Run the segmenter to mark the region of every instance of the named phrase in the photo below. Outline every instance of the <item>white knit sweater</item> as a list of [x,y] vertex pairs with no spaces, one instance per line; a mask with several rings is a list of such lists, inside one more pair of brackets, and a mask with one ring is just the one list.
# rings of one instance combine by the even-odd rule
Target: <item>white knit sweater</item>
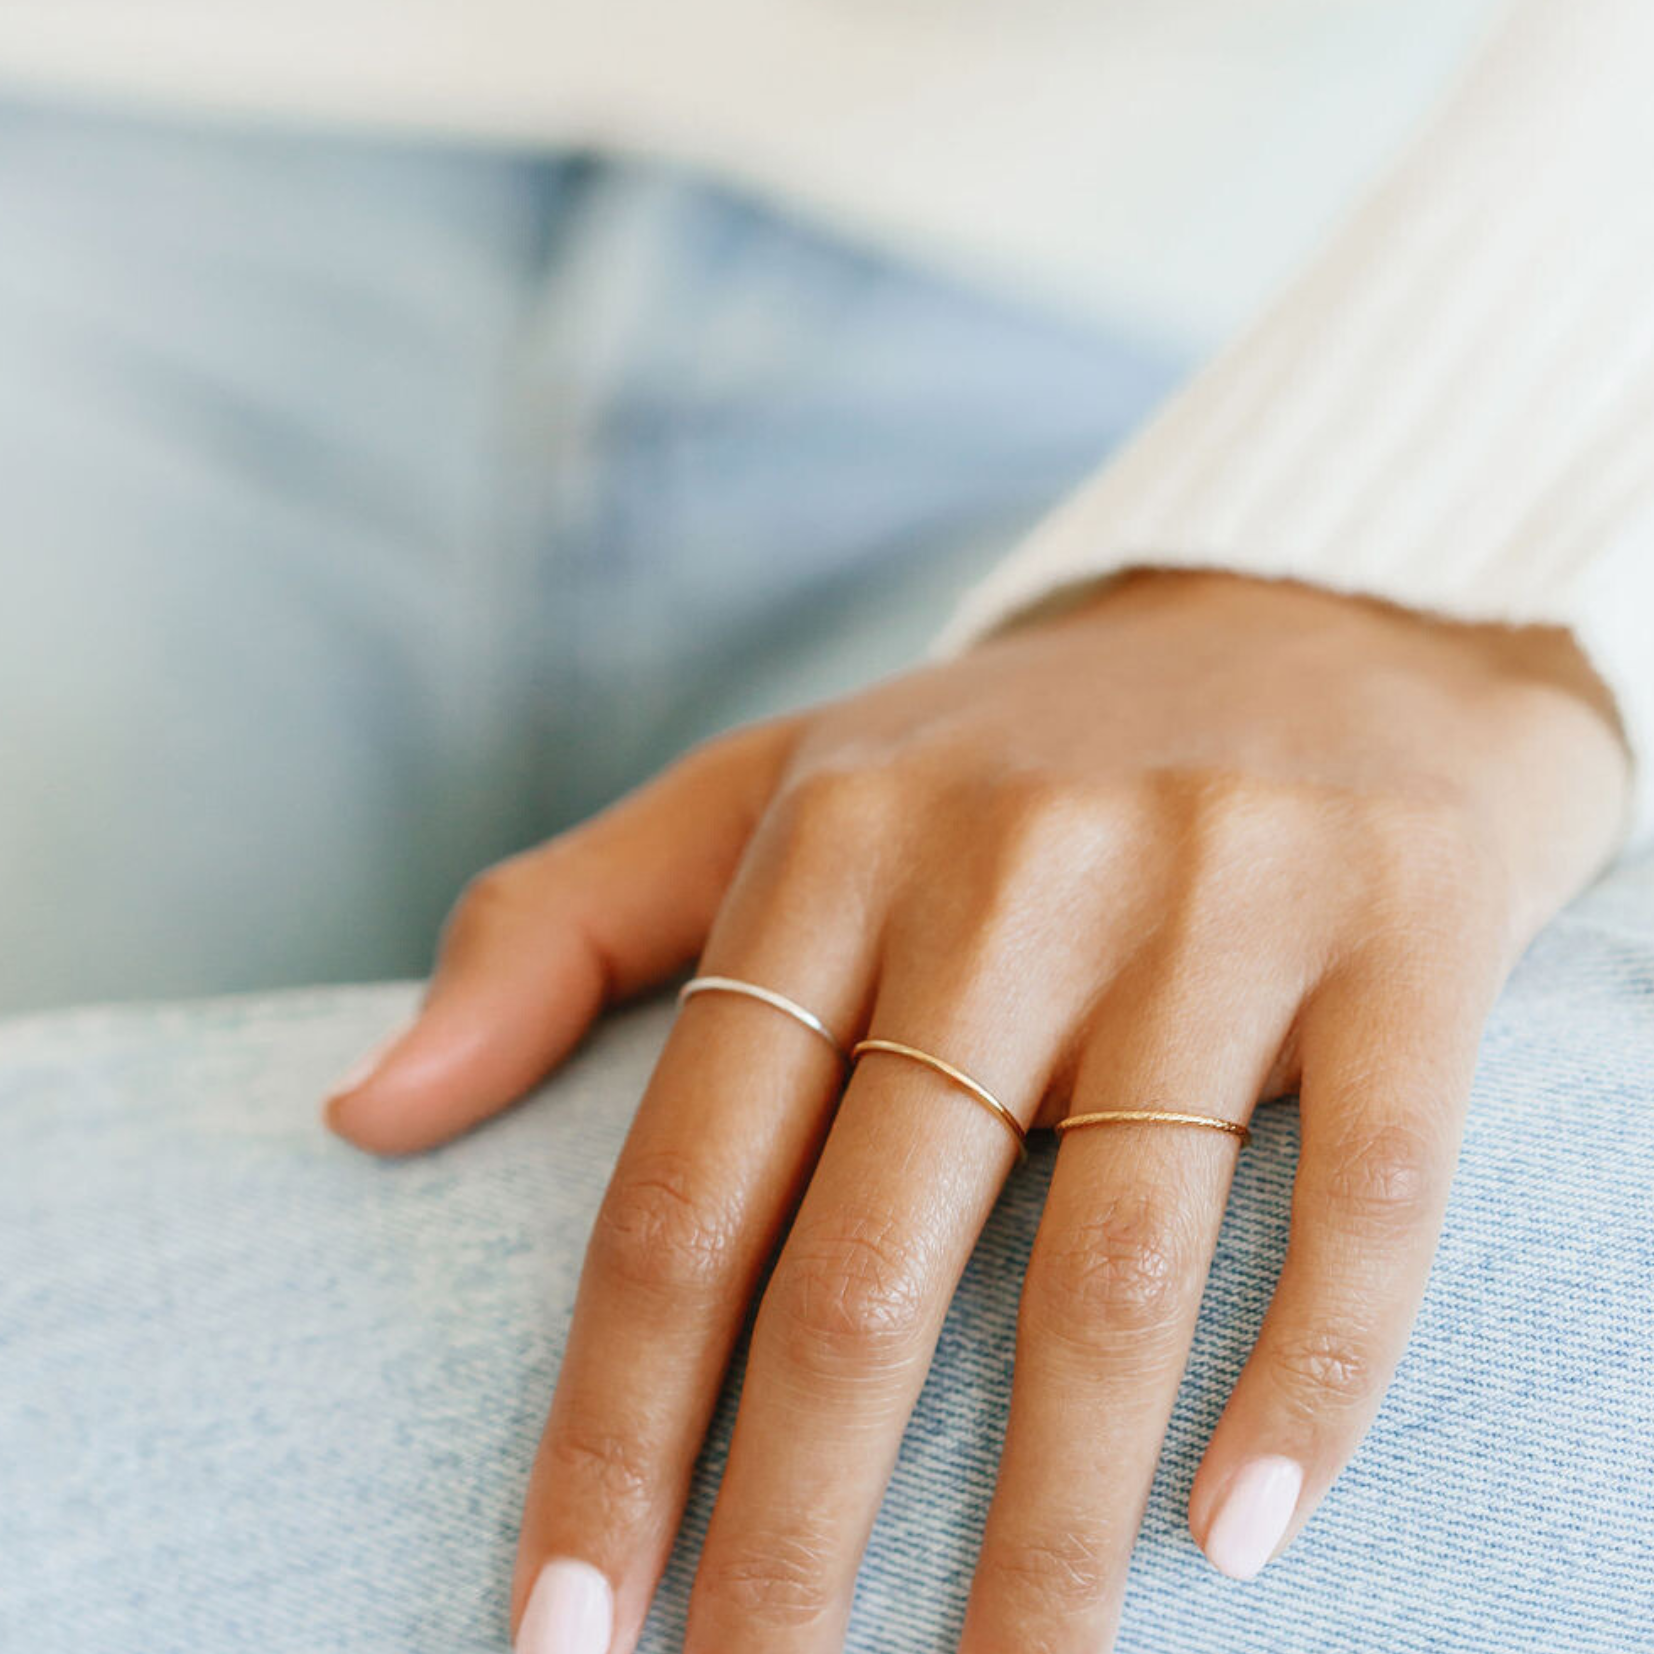
[[1231,337],[1305,257],[1360,184],[1376,175],[1494,19],[1504,0],[0,0],[0,80],[315,123],[360,123],[668,157],[771,196],[841,232],[1087,313],[1212,345]]
[[1638,764],[1631,834],[1654,832],[1654,5],[1647,0],[1525,0],[1463,87],[1376,194],[1257,326],[1208,368],[966,600],[946,642],[957,645],[1075,587],[1132,564],[1217,567],[1317,583],[1463,619],[1570,627],[1615,695]]
[[0,78],[155,99],[665,153],[773,192],[850,230],[1114,315],[1122,310],[1199,335],[1227,332],[1292,259],[1303,271],[1272,307],[967,600],[946,641],[954,647],[1081,584],[1134,564],[1224,567],[1373,595],[1463,619],[1570,626],[1613,691],[1638,762],[1636,833],[1654,825],[1654,0],[1515,0],[1501,14],[1477,65],[1363,207],[1306,263],[1308,241],[1417,114],[1492,0],[653,0],[0,0]]

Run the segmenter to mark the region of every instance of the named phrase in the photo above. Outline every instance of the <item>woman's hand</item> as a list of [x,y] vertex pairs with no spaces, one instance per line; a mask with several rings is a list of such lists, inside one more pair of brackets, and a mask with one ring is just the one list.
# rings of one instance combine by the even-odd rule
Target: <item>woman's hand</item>
[[[1360,601],[1218,575],[1141,574],[1073,612],[812,713],[715,741],[591,824],[483,875],[458,905],[420,1018],[329,1112],[339,1133],[380,1153],[423,1149],[480,1122],[566,1055],[602,1007],[688,965],[774,988],[818,1014],[846,1044],[870,1034],[934,1052],[981,1080],[1028,1125],[1087,1111],[1158,1107],[1244,1121],[1260,1099],[1301,1091],[1302,1147],[1287,1260],[1257,1342],[1209,1445],[1190,1498],[1190,1526],[1218,1568],[1246,1578],[1290,1540],[1356,1447],[1401,1353],[1436,1243],[1483,1018],[1519,950],[1612,851],[1624,802],[1627,764],[1602,692],[1561,634],[1452,627]],[[691,1603],[688,1654],[821,1654],[842,1647],[856,1567],[951,1295],[1015,1152],[1002,1123],[936,1074],[894,1056],[864,1058],[847,1083],[827,1043],[762,1003],[711,994],[687,1002],[651,1081],[600,1212],[523,1522],[514,1616],[551,1562],[523,1633],[534,1654],[622,1654],[633,1647],[667,1555],[727,1360],[773,1247],[786,1238],[758,1315],[737,1426]],[[968,1654],[1095,1652],[1111,1639],[1135,1530],[1182,1370],[1238,1147],[1220,1133],[1159,1123],[1080,1130],[1064,1138],[1025,1284],[1008,1433],[962,1640]]]

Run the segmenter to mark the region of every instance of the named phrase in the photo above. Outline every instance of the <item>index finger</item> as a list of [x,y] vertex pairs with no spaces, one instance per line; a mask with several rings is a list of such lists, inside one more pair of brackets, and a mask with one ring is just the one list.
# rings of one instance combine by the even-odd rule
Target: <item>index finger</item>
[[845,1079],[842,1048],[865,1014],[878,926],[868,922],[853,882],[826,876],[821,861],[842,858],[843,845],[781,808],[760,825],[709,943],[703,969],[776,997],[713,992],[686,1001],[632,1128],[594,1228],[566,1350],[526,1501],[514,1596],[522,1654],[623,1654],[636,1640],[672,1543],[696,1459],[749,1301],[819,1150]]

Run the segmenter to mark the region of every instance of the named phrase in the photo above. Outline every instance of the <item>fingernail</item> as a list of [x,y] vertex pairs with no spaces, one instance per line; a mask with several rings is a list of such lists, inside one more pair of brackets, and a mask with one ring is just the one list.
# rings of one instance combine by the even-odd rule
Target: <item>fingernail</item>
[[516,1654],[608,1654],[613,1628],[613,1594],[605,1577],[592,1565],[572,1559],[555,1559],[542,1567],[525,1610],[514,1647]]
[[386,1054],[400,1039],[405,1030],[399,1029],[392,1034],[378,1041],[356,1060],[331,1088],[328,1094],[330,1101],[348,1094],[366,1083],[380,1066]]
[[1270,1560],[1291,1522],[1302,1487],[1303,1471],[1298,1463],[1283,1457],[1264,1457],[1246,1464],[1233,1478],[1208,1532],[1204,1548],[1210,1562],[1225,1574],[1238,1580],[1252,1580]]

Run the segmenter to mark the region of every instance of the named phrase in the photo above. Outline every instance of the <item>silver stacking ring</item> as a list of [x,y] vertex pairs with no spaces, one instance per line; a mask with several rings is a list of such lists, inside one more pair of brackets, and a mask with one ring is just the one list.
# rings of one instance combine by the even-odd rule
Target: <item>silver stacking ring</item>
[[847,1065],[849,1058],[845,1048],[825,1022],[800,1004],[773,990],[734,978],[716,975],[705,975],[692,978],[679,989],[678,998],[680,1005],[695,995],[703,993],[727,993],[751,998],[785,1014],[826,1042],[841,1062]]

